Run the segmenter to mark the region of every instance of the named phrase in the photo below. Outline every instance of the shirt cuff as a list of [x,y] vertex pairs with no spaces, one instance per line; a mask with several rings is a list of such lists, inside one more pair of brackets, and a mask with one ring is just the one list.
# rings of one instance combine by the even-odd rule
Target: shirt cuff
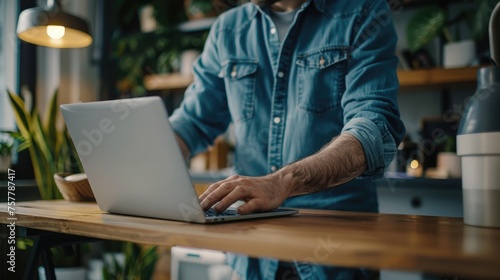
[[389,132],[386,125],[382,122],[374,122],[368,119],[362,118],[353,118],[345,125],[342,131],[350,134],[357,138],[363,147],[367,164],[367,170],[360,177],[370,177],[373,179],[383,178],[385,167],[390,164],[396,154],[396,144],[392,136]]

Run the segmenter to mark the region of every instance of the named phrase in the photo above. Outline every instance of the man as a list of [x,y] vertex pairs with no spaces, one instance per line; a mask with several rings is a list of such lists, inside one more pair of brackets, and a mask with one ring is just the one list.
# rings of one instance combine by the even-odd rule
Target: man
[[[388,7],[384,0],[287,0],[277,1],[253,0],[251,4],[242,5],[221,15],[212,27],[203,52],[194,65],[195,81],[186,91],[184,101],[170,118],[184,155],[194,155],[204,150],[233,122],[236,139],[235,156],[235,175],[212,185],[200,196],[201,206],[222,211],[238,200],[246,202],[237,209],[241,213],[268,210],[279,206],[377,212],[378,206],[373,179],[380,178],[396,152],[396,148],[404,133],[397,106],[398,83],[396,69],[398,61],[395,55],[396,36]],[[230,255],[230,262],[244,279],[271,279],[292,276],[301,279],[349,279],[366,276],[363,271],[310,265],[298,262],[286,263],[268,259],[254,259]]]

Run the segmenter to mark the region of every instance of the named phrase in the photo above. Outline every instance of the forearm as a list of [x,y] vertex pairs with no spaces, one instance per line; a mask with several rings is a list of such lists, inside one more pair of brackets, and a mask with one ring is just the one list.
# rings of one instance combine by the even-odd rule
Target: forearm
[[271,176],[276,176],[283,187],[290,196],[294,196],[319,191],[325,188],[336,186],[349,181],[363,173],[367,166],[366,160],[363,148],[360,142],[353,136],[347,133],[343,133],[332,141],[317,153],[294,163],[286,166],[275,173]]

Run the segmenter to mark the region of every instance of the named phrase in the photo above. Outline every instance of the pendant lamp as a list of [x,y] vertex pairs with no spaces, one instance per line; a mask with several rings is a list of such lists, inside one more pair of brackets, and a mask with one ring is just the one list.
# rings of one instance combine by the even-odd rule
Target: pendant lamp
[[22,40],[37,45],[54,48],[81,48],[89,46],[92,42],[92,37],[90,34],[88,23],[83,19],[63,11],[59,0],[47,0],[47,7],[38,7],[27,9],[21,12],[18,20],[17,31],[17,36]]

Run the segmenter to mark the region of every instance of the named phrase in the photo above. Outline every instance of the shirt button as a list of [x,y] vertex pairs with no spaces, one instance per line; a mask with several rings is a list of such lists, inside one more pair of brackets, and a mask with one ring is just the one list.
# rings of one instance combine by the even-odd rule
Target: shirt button
[[275,124],[279,124],[281,122],[281,118],[279,117],[275,117],[273,120],[273,121]]
[[232,69],[230,74],[232,78],[235,78],[237,75],[237,66],[235,65],[233,65]]
[[273,165],[271,168],[271,171],[274,172],[277,170],[277,167]]
[[284,73],[280,71],[279,73],[278,71],[278,76],[279,78],[283,78],[284,77]]
[[271,28],[271,31],[270,29],[271,34],[275,34],[277,32],[276,28]]

